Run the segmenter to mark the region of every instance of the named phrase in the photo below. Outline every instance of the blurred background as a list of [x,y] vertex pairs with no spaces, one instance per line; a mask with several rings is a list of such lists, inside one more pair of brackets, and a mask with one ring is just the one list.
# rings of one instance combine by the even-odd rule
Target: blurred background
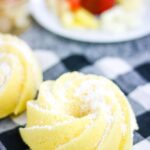
[[22,31],[28,27],[30,23],[29,18],[30,13],[29,10],[29,0],[0,0],[0,32],[7,33],[18,33]]
[[[127,97],[134,111],[140,128],[134,135],[134,150],[146,150],[150,149],[150,82],[150,11],[150,0],[0,0],[0,33],[6,33],[13,34],[18,36],[22,39],[27,42],[34,52],[41,65],[44,76],[44,80],[52,80],[57,78],[62,74],[69,71],[79,71],[85,73],[90,73],[104,76],[112,80],[120,87]],[[18,133],[18,127],[25,124],[24,116],[20,116],[16,119],[8,118],[0,121],[0,141],[0,148],[11,150],[23,150],[27,148],[25,144],[22,141]]]

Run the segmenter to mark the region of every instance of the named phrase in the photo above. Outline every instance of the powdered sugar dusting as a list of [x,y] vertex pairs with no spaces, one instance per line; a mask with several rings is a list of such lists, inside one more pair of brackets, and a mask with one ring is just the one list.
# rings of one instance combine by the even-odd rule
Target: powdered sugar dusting
[[121,126],[121,130],[124,137],[127,131],[127,126],[124,122]]
[[0,73],[1,71],[0,76],[0,89],[4,86],[7,81],[11,71],[11,69],[9,65],[6,63],[4,62],[0,64]]
[[9,75],[11,71],[11,69],[9,65],[6,63],[4,62],[0,64],[0,69],[2,70],[5,75]]
[[104,95],[109,94],[110,94],[108,90],[106,94],[106,89],[103,88],[98,81],[94,80],[90,80],[92,81],[87,81],[83,82],[79,88],[75,91],[75,96],[80,97],[81,100],[83,101],[81,106],[81,110],[84,111],[85,111],[90,108],[92,112],[96,112],[100,109],[101,111],[106,112],[103,114],[105,114],[104,118],[105,118],[107,123],[111,123],[113,120],[112,112],[111,108],[112,109],[110,105],[106,104],[104,100]]

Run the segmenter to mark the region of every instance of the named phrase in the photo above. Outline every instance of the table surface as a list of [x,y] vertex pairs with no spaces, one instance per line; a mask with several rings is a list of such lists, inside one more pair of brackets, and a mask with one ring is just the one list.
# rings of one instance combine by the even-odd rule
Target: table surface
[[[124,67],[124,63],[129,61],[129,64],[134,64],[134,66],[142,63],[143,62],[148,62],[147,72],[148,72],[150,76],[150,36],[145,37],[138,39],[132,41],[119,43],[99,44],[84,43],[67,39],[56,35],[49,32],[33,21],[33,25],[26,31],[20,37],[28,43],[36,53],[38,57],[42,52],[46,52],[44,58],[51,59],[48,55],[54,56],[51,61],[49,66],[42,63],[43,67],[44,76],[44,80],[51,79],[55,79],[64,72],[69,71],[78,70],[87,73],[91,73],[102,74],[95,69],[94,70],[95,65],[99,64],[100,61],[106,58],[109,60],[114,59],[122,63]],[[147,109],[145,109],[142,102],[141,106],[134,104],[130,101],[132,105],[136,110],[136,114],[137,118],[142,115],[145,122],[141,123],[141,121],[139,121],[140,126],[147,129],[145,135],[145,130],[140,131],[135,133],[134,144],[137,144],[139,146],[135,146],[135,150],[141,150],[144,148],[146,150],[150,149],[150,144],[146,141],[150,141],[150,129],[147,128],[150,126],[150,115],[149,110],[150,106],[150,102],[147,102],[149,105]],[[11,122],[9,118],[0,121],[0,133],[0,150],[2,144],[9,150],[14,150],[11,146],[6,146],[6,144],[14,145],[9,139],[8,134],[9,136],[11,132],[11,137],[17,136],[18,141],[20,141],[18,133],[16,130],[16,125]],[[112,75],[107,75],[121,87],[127,96],[130,95],[130,90],[129,92],[130,87],[125,88],[119,83],[123,83],[119,79],[115,80]],[[67,69],[62,69],[62,64],[58,64],[58,60],[63,60],[63,64],[65,64]],[[149,84],[150,79],[149,77],[142,81],[145,85]],[[76,58],[80,62],[79,67],[77,63]],[[150,99],[150,91],[147,92]],[[19,144],[17,145],[20,147],[24,147]],[[22,150],[20,148],[16,149],[15,150]],[[40,61],[43,61],[40,57]],[[17,123],[16,119],[14,122]],[[45,60],[48,62],[50,60]],[[122,60],[124,60],[123,64]],[[94,67],[93,66],[94,63]],[[144,127],[143,126],[144,123]]]
[[131,41],[118,43],[114,43],[102,44],[104,43],[96,44],[80,42],[64,38],[56,35],[46,30],[42,27],[36,23],[34,22],[32,26],[24,33],[20,36],[23,40],[24,40],[34,49],[48,49],[55,52],[58,56],[63,57],[67,56],[71,53],[86,53],[87,57],[89,57],[88,54],[91,54],[91,50],[93,53],[93,59],[95,59],[107,56],[115,56],[125,58],[133,57],[136,55],[141,54],[144,52],[150,52],[150,35],[142,38]]

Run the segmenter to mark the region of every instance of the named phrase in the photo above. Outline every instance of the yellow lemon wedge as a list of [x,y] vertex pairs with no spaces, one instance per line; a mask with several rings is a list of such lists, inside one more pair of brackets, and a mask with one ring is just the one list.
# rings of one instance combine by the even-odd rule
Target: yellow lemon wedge
[[69,10],[64,10],[61,15],[61,20],[63,25],[68,28],[82,28],[97,29],[100,25],[100,24],[97,18],[89,12],[86,10],[82,8],[74,12],[72,12]]
[[21,40],[16,37],[8,35],[4,35],[0,34],[0,118],[6,117],[7,116],[11,114],[13,114],[17,115],[25,110],[26,106],[26,102],[34,98],[39,87],[42,81],[42,73],[38,64],[30,48]]
[[33,150],[101,150],[131,150],[133,143],[133,131],[137,129],[137,124],[131,107],[126,98],[119,88],[115,84],[109,80],[103,77],[94,75],[85,75],[81,73],[75,72],[67,73],[63,75],[54,81],[46,81],[41,85],[37,101],[32,101],[28,102],[27,107],[27,125],[25,128],[21,128],[20,131],[22,138],[27,145]]
[[77,10],[74,15],[75,19],[75,21],[78,25],[79,23],[79,26],[93,29],[97,29],[99,26],[99,22],[97,18],[95,16],[85,9],[81,8],[82,9]]

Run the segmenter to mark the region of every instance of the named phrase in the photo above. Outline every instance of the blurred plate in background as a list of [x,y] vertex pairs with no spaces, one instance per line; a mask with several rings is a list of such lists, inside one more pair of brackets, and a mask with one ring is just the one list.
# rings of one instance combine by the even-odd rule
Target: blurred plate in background
[[44,0],[31,0],[31,11],[32,15],[38,23],[46,29],[58,35],[71,39],[85,42],[98,43],[109,43],[118,42],[127,41],[139,38],[147,35],[150,34],[150,0],[143,0],[144,4],[144,11],[142,14],[141,20],[142,24],[138,27],[133,30],[128,31],[126,32],[114,34],[113,35],[109,32],[99,30],[95,30],[91,31],[87,30],[67,29],[62,26],[58,19],[54,14],[49,11]]

